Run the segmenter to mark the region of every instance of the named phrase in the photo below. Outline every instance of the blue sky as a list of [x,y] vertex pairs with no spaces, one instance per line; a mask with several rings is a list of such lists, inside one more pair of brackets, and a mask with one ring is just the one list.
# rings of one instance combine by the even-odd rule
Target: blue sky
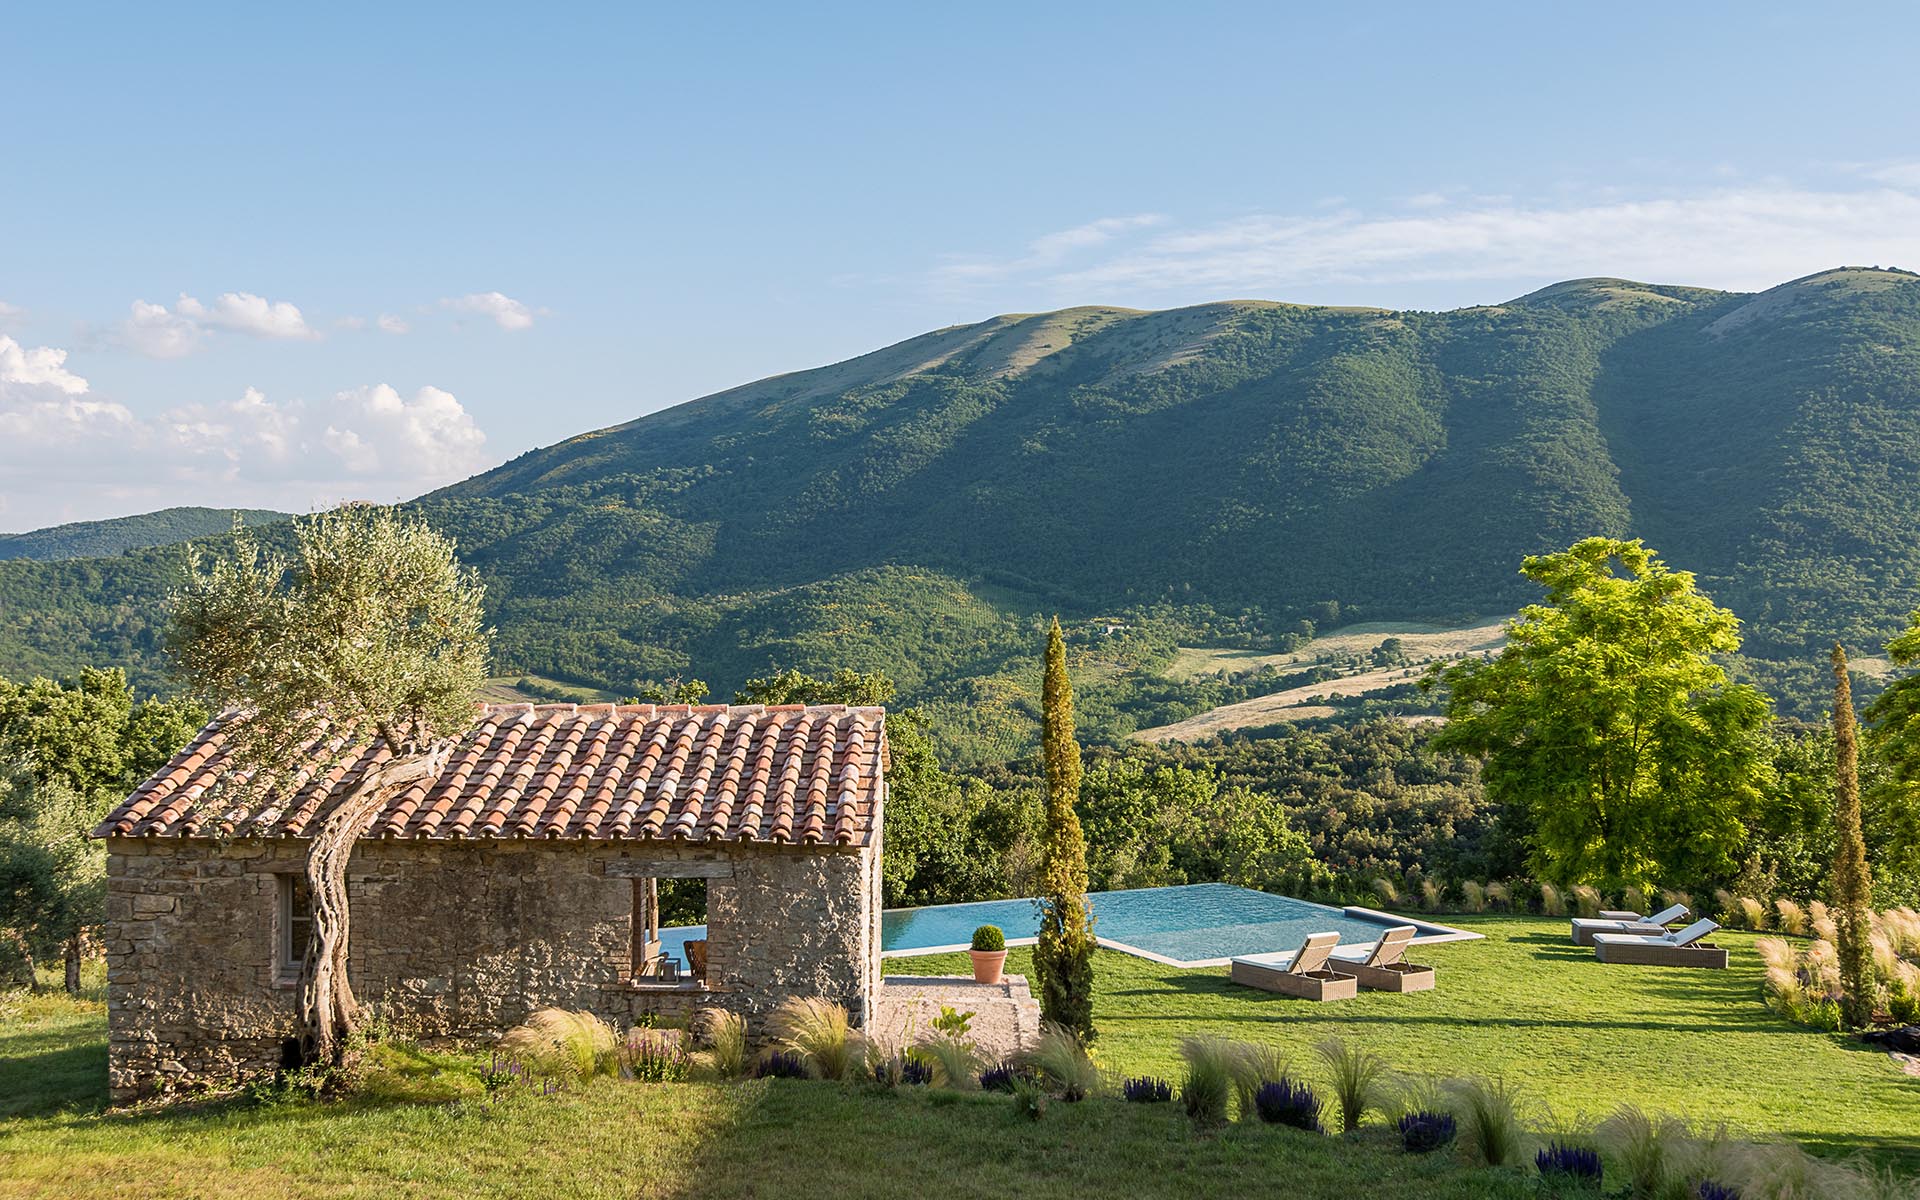
[[10,13],[0,96],[8,146],[0,194],[0,530],[192,502],[306,508],[340,498],[404,498],[545,443],[763,375],[830,362],[942,325],[1085,302],[1159,308],[1233,296],[1435,309],[1500,300],[1565,277],[1602,274],[1751,290],[1842,262],[1920,267],[1920,147],[1904,52],[1920,41],[1920,11],[1904,5],[1509,5],[1112,5],[403,7],[43,6]]

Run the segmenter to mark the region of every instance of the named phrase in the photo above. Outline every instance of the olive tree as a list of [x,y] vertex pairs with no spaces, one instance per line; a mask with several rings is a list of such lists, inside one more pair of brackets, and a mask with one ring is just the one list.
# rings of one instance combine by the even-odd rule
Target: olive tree
[[491,631],[483,623],[481,586],[473,573],[459,564],[453,543],[422,522],[384,507],[353,505],[295,521],[292,555],[269,552],[238,525],[224,551],[209,556],[190,550],[183,581],[170,598],[172,617],[165,645],[177,673],[189,691],[220,710],[235,710],[228,734],[236,758],[252,770],[228,774],[228,786],[263,797],[278,787],[290,792],[304,778],[360,762],[309,828],[305,873],[314,915],[298,988],[302,1054],[307,1062],[339,1065],[360,1016],[347,975],[350,923],[346,870],[355,843],[388,797],[442,770],[459,736],[472,725],[476,693],[485,677]]
[[105,850],[88,833],[138,782],[160,766],[199,728],[203,715],[190,702],[150,697],[138,701],[121,670],[84,668],[72,679],[35,678],[22,684],[0,679],[0,958],[12,957],[31,985],[33,956],[58,952],[64,957],[66,990],[78,992],[85,939],[104,919]]

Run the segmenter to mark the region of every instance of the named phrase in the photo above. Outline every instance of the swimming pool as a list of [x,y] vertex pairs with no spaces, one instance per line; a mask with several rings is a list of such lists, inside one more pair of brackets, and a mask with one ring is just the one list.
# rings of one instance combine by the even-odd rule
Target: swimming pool
[[[1390,926],[1413,924],[1421,943],[1474,936],[1458,930],[1358,908],[1337,908],[1223,883],[1093,893],[1088,897],[1100,944],[1175,965],[1220,965],[1234,956],[1297,949],[1308,933],[1340,932],[1343,947],[1372,944]],[[893,956],[965,948],[978,924],[1001,926],[1010,943],[1030,942],[1038,932],[1039,910],[1034,900],[1008,900],[887,911],[883,917],[883,951]]]
[[[1178,966],[1222,965],[1233,956],[1296,950],[1310,932],[1340,932],[1342,947],[1371,945],[1388,926],[1412,924],[1419,943],[1473,939],[1481,935],[1359,907],[1338,908],[1225,884],[1216,883],[1092,893],[1089,897],[1098,941],[1104,946]],[[882,953],[889,957],[966,950],[975,928],[985,923],[1000,926],[1011,945],[1030,944],[1038,933],[1039,909],[1034,899],[1020,899],[885,910],[882,922]],[[688,938],[704,937],[704,926],[661,929],[663,948],[684,958],[683,945]]]

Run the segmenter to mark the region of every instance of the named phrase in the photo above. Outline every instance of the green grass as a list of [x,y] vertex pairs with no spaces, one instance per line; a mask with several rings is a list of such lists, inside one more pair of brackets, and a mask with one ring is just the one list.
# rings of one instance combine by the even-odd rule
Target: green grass
[[[644,1086],[606,1081],[556,1097],[484,1102],[469,1058],[389,1051],[369,1093],[346,1104],[220,1102],[104,1112],[104,1011],[97,992],[85,997],[0,997],[0,1196],[717,1197],[938,1195],[945,1197],[1122,1195],[1192,1197],[1272,1193],[1280,1179],[1299,1197],[1516,1198],[1535,1194],[1523,1175],[1466,1168],[1447,1155],[1403,1156],[1378,1118],[1355,1138],[1318,1137],[1252,1124],[1196,1135],[1176,1105],[1054,1104],[1040,1123],[1017,1122],[1005,1097],[782,1081]],[[1901,1075],[1885,1056],[1779,1022],[1759,1003],[1757,966],[1747,935],[1730,935],[1736,967],[1723,973],[1603,967],[1565,942],[1563,921],[1462,917],[1489,939],[1422,950],[1442,971],[1439,991],[1318,1006],[1232,987],[1220,969],[1183,971],[1104,951],[1098,959],[1099,1061],[1109,1074],[1151,1072],[1177,1079],[1176,1041],[1207,1031],[1286,1047],[1300,1071],[1324,1084],[1312,1045],[1330,1033],[1377,1050],[1401,1071],[1504,1074],[1532,1099],[1536,1123],[1599,1118],[1621,1103],[1731,1124],[1756,1135],[1793,1137],[1828,1155],[1860,1152],[1908,1171],[1920,1170],[1911,1131],[1920,1127],[1920,1082]],[[964,956],[888,961],[889,971],[960,972]],[[1015,950],[1010,967],[1030,971],[1030,951]]]
[[[0,1121],[17,1115],[71,1107],[81,1109],[99,1108],[105,1094],[107,1057],[104,1030],[104,989],[95,978],[77,1000],[55,990],[35,995],[0,995]],[[42,970],[43,986],[59,987],[56,975]]]
[[0,1197],[523,1197],[895,1197],[937,1186],[941,1197],[1133,1195],[1200,1198],[1268,1190],[1281,1172],[1303,1196],[1349,1196],[1358,1188],[1385,1200],[1469,1200],[1532,1195],[1520,1176],[1466,1168],[1443,1155],[1422,1159],[1399,1154],[1383,1126],[1361,1139],[1331,1139],[1251,1125],[1196,1136],[1175,1105],[1139,1106],[1108,1099],[1053,1105],[1040,1123],[1017,1121],[1006,1097],[789,1081],[640,1085],[602,1081],[553,1097],[517,1096],[495,1104],[481,1098],[475,1062],[452,1055],[389,1052],[368,1094],[344,1103],[220,1101],[104,1113],[104,1016],[100,1001],[51,996],[9,1003],[0,1040],[0,1093],[10,1104],[0,1123]]
[[[1887,1055],[1850,1040],[1793,1026],[1761,1004],[1761,966],[1746,933],[1715,934],[1733,950],[1728,971],[1609,967],[1569,942],[1565,920],[1483,916],[1446,919],[1487,935],[1486,940],[1415,948],[1412,957],[1438,967],[1435,991],[1400,995],[1364,992],[1354,1000],[1318,1005],[1235,986],[1222,968],[1184,971],[1115,952],[1100,952],[1096,964],[1100,1062],[1113,1071],[1178,1078],[1178,1038],[1197,1031],[1282,1046],[1311,1074],[1318,1069],[1311,1047],[1330,1034],[1372,1048],[1401,1073],[1504,1075],[1532,1099],[1537,1119],[1597,1121],[1622,1104],[1729,1125],[1745,1135],[1795,1138],[1817,1154],[1863,1153],[1920,1172],[1920,1080],[1904,1075]],[[963,973],[967,960],[954,956],[887,960],[890,973]],[[1012,952],[1007,970],[1031,974],[1031,951]]]

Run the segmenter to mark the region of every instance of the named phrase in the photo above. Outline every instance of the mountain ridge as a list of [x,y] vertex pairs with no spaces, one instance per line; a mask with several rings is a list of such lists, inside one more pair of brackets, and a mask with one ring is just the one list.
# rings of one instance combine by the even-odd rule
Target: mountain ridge
[[237,514],[245,524],[255,525],[288,519],[293,514],[261,509],[236,509],[195,506],[175,506],[154,511],[92,521],[71,522],[10,534],[0,534],[0,560],[18,559],[50,560],[115,556],[131,549],[140,549],[226,532]]
[[[1595,534],[1641,537],[1743,618],[1754,672],[1814,711],[1814,654],[1836,638],[1875,651],[1920,599],[1920,275],[1839,267],[1752,294],[1599,277],[1565,281],[1502,304],[1436,313],[1222,301],[1157,312],[1091,305],[947,327],[837,363],[758,380],[540,448],[411,504],[454,535],[488,586],[503,668],[624,693],[643,682],[698,675],[723,689],[774,667],[883,669],[902,677],[904,694],[963,724],[1028,701],[1013,672],[1037,614],[1052,610],[1134,629],[1132,640],[1085,643],[1088,660],[1145,696],[1174,643],[1269,646],[1309,623],[1380,619],[1444,621],[1510,611],[1536,597],[1516,572],[1520,559]],[[0,566],[0,600],[36,615],[23,634],[0,631],[0,672],[119,650],[151,664],[155,551],[137,551],[112,565]],[[1166,693],[1136,716],[1163,724],[1188,701]]]

